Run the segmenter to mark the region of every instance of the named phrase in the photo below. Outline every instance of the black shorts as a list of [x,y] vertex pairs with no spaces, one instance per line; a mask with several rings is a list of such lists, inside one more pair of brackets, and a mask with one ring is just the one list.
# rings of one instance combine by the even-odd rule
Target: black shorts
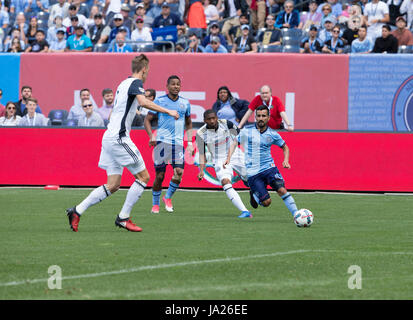
[[166,166],[169,164],[174,168],[184,168],[184,157],[185,151],[183,145],[170,144],[163,142],[158,141],[156,146],[155,146],[153,155],[155,171],[158,172],[163,172],[166,170]]

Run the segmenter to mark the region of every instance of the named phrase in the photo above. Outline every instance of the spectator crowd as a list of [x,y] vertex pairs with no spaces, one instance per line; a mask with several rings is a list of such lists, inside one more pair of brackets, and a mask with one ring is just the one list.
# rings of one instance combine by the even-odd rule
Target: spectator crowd
[[406,52],[400,49],[413,45],[413,0],[226,0],[50,0],[0,0],[0,52],[97,52],[173,51],[195,53],[231,53],[290,52],[335,54],[342,53],[389,53]]

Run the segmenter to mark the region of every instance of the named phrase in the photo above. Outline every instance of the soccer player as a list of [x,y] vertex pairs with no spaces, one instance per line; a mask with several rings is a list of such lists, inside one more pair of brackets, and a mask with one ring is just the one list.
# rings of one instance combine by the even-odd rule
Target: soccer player
[[71,229],[76,232],[78,231],[78,226],[81,215],[91,206],[100,202],[111,195],[119,189],[124,166],[128,169],[136,179],[129,189],[123,206],[115,221],[115,225],[126,230],[136,232],[142,231],[142,229],[134,224],[130,218],[130,213],[134,205],[139,199],[150,178],[143,159],[139,151],[130,138],[129,134],[131,127],[138,105],[154,111],[168,114],[171,118],[178,119],[180,115],[174,110],[168,110],[154,103],[146,98],[143,86],[149,71],[149,60],[145,55],[141,54],[132,60],[132,76],[121,82],[116,91],[115,102],[108,127],[103,136],[102,141],[102,146],[99,163],[99,167],[107,171],[107,183],[93,190],[81,203],[74,207],[66,210]]
[[[169,110],[174,110],[178,112],[180,116],[178,120],[166,114],[149,111],[145,118],[144,125],[146,131],[150,139],[149,145],[154,147],[154,163],[156,175],[153,185],[153,200],[152,213],[159,213],[160,198],[162,191],[162,184],[164,179],[167,164],[170,163],[173,169],[173,175],[169,184],[166,194],[162,199],[165,205],[166,211],[173,213],[173,207],[171,198],[179,187],[184,170],[184,151],[183,143],[185,128],[187,133],[188,143],[188,150],[190,154],[194,155],[194,149],[192,145],[192,132],[191,109],[190,104],[188,100],[179,96],[181,88],[181,81],[179,77],[175,75],[171,75],[167,81],[167,94],[163,96],[156,98],[154,102]],[[156,136],[152,134],[152,129],[151,122],[156,115],[158,116],[158,128]]]
[[282,148],[284,155],[284,159],[282,164],[284,168],[290,169],[289,158],[289,148],[281,137],[275,130],[268,127],[268,122],[270,119],[270,112],[267,106],[262,105],[257,108],[255,112],[256,124],[247,126],[240,133],[236,141],[231,145],[224,167],[230,163],[232,155],[239,142],[243,145],[245,152],[245,164],[247,169],[248,181],[250,188],[250,202],[253,208],[257,208],[259,204],[267,208],[271,203],[271,199],[266,186],[270,185],[273,190],[275,190],[282,199],[293,217],[298,210],[294,200],[290,193],[285,189],[284,179],[275,165],[271,153],[271,146],[274,144]]
[[216,112],[211,109],[204,111],[204,120],[205,124],[197,131],[196,138],[197,147],[199,151],[199,167],[200,171],[197,179],[202,180],[204,176],[204,170],[206,166],[206,155],[205,157],[206,147],[211,153],[217,178],[219,179],[227,196],[237,209],[241,211],[239,218],[252,218],[252,216],[243,203],[239,195],[232,186],[231,182],[233,177],[234,170],[239,174],[244,183],[248,186],[243,152],[238,148],[236,148],[232,157],[232,162],[223,169],[223,164],[227,157],[227,153],[232,141],[234,141],[240,130],[230,120],[218,119]]

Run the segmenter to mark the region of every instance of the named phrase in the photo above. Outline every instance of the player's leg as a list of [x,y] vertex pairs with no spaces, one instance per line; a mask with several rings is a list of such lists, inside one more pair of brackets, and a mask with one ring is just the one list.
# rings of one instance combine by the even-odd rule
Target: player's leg
[[289,193],[285,187],[285,183],[283,178],[281,174],[279,172],[277,168],[272,168],[272,172],[268,181],[270,185],[278,194],[281,198],[293,217],[298,209],[295,203],[295,201],[291,194]]
[[260,205],[266,207],[268,207],[271,203],[271,199],[267,189],[267,182],[264,175],[261,173],[251,177],[248,179],[248,183],[250,187],[250,201],[253,208],[257,208],[259,204]]
[[173,168],[174,172],[169,184],[165,197],[162,198],[165,204],[165,209],[169,212],[173,212],[172,197],[179,187],[180,183],[181,183],[184,170],[184,150],[183,146],[172,144],[171,156],[169,160]]
[[157,142],[153,155],[154,159],[154,166],[156,174],[152,189],[152,206],[151,213],[159,213],[159,208],[162,191],[162,185],[164,178],[167,164],[167,160],[171,151],[169,150],[170,146],[162,142]]
[[217,176],[223,187],[223,189],[229,199],[238,210],[240,210],[241,214],[239,217],[242,218],[250,217],[250,213],[245,206],[242,201],[237,191],[233,188],[232,183],[233,173],[233,169],[231,165],[227,165],[226,168],[223,168],[222,163],[218,163],[214,168]]

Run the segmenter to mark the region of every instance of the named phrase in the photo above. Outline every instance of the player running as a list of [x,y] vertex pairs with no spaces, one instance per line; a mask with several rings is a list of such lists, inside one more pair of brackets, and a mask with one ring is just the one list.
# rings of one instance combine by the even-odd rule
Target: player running
[[[165,205],[166,211],[173,213],[172,196],[179,187],[184,170],[184,155],[185,151],[183,146],[184,136],[184,130],[186,130],[188,141],[188,150],[191,155],[195,154],[192,144],[192,132],[191,109],[190,104],[188,100],[179,96],[181,88],[181,81],[179,77],[175,75],[171,75],[167,81],[167,94],[163,96],[156,98],[154,102],[169,110],[175,110],[180,116],[178,120],[171,116],[162,113],[149,111],[144,121],[144,127],[150,139],[149,145],[154,147],[154,163],[156,175],[153,185],[153,205],[151,211],[153,213],[159,213],[160,198],[162,193],[162,185],[165,175],[167,164],[170,163],[173,169],[173,175],[170,181],[166,194],[162,199]],[[156,136],[152,134],[151,120],[158,114],[158,128]]]
[[227,153],[232,141],[236,141],[235,137],[239,134],[240,130],[231,121],[218,119],[216,112],[211,109],[204,111],[204,120],[205,124],[197,131],[196,138],[197,147],[199,151],[199,167],[200,171],[197,179],[202,180],[204,176],[204,170],[206,166],[206,147],[211,153],[217,178],[219,179],[227,196],[238,210],[242,211],[238,218],[252,218],[252,216],[243,203],[239,195],[232,186],[231,182],[234,174],[233,171],[235,170],[247,186],[248,186],[243,152],[238,148],[234,149],[234,153],[232,158],[232,162],[223,169],[223,165],[227,157]]
[[245,164],[247,169],[248,183],[251,189],[250,194],[250,202],[253,207],[257,208],[259,204],[267,208],[271,203],[271,199],[266,186],[270,185],[278,194],[282,199],[293,217],[298,209],[292,196],[289,194],[284,185],[284,180],[274,163],[271,153],[271,146],[274,144],[282,148],[284,155],[284,159],[282,164],[284,168],[290,169],[289,158],[289,148],[281,137],[275,130],[268,127],[268,122],[270,118],[270,112],[267,106],[262,105],[257,108],[255,112],[256,124],[247,126],[239,134],[237,140],[231,145],[224,167],[231,163],[231,157],[237,147],[238,142],[243,145],[245,152]]
[[115,225],[126,230],[136,232],[142,231],[142,229],[134,224],[130,218],[130,213],[134,205],[139,199],[150,178],[143,159],[139,151],[130,138],[129,134],[132,122],[135,116],[138,105],[157,112],[161,112],[167,114],[175,119],[179,119],[179,114],[174,110],[168,110],[152,102],[145,97],[145,91],[142,86],[148,76],[149,68],[149,60],[145,55],[141,54],[132,60],[132,76],[121,82],[117,89],[114,105],[109,124],[102,138],[102,146],[99,163],[99,167],[107,171],[107,183],[93,190],[81,203],[74,207],[66,210],[70,226],[73,231],[77,232],[80,217],[88,208],[100,202],[116,192],[119,188],[124,167],[128,169],[136,179],[129,189],[123,206],[115,221]]

